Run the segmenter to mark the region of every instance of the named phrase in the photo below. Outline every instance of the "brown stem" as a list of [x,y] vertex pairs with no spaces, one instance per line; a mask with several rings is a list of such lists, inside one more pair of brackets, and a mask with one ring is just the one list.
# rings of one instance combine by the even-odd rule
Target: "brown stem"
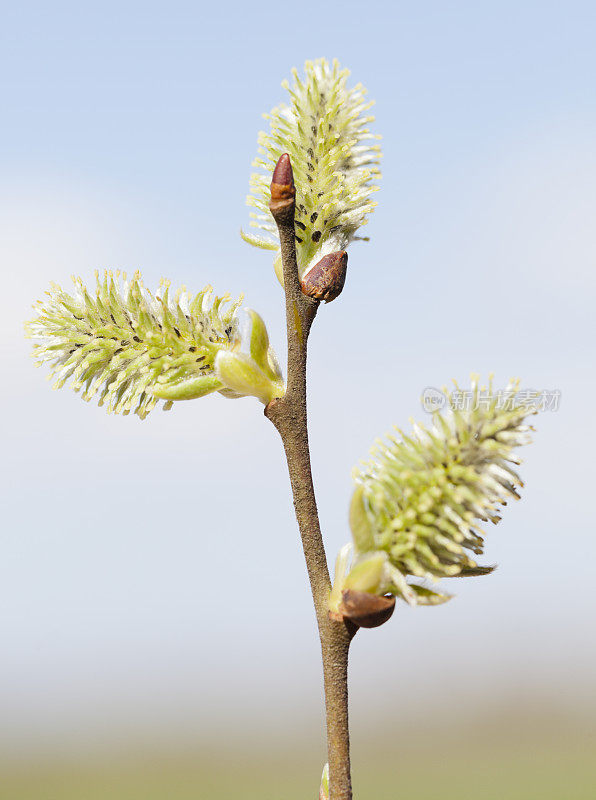
[[270,206],[277,223],[280,237],[286,306],[288,358],[286,395],[270,402],[264,412],[280,433],[285,451],[293,495],[295,512],[299,527],[316,614],[322,652],[327,730],[330,800],[351,800],[352,794],[350,771],[347,670],[349,645],[356,628],[349,623],[332,621],[328,615],[328,602],[331,585],[314,492],[311,469],[307,424],[306,383],[307,343],[311,325],[315,317],[319,303],[303,294],[300,287],[295,246],[294,205],[286,200]]

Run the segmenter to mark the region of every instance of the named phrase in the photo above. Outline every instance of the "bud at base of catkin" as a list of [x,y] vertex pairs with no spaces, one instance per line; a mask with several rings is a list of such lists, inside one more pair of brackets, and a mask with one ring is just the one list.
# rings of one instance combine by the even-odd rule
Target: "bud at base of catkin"
[[342,291],[345,283],[348,259],[347,251],[338,251],[326,255],[303,275],[300,283],[303,294],[320,301],[328,303],[337,298]]

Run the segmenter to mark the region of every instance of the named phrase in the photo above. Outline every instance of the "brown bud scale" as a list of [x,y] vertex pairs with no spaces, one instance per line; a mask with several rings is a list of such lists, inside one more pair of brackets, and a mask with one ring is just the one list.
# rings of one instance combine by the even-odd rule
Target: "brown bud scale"
[[274,169],[272,176],[272,183],[280,185],[288,185],[293,186],[294,184],[292,167],[290,158],[288,154],[284,153],[279,159]]
[[344,619],[347,619],[359,627],[368,628],[378,627],[390,619],[395,607],[395,597],[374,595],[367,592],[348,589],[342,592],[342,602],[339,609]]
[[301,284],[302,292],[306,295],[320,301],[330,302],[339,296],[344,287],[347,271],[348,255],[346,251],[338,251],[325,256],[302,277]]
[[269,205],[271,212],[274,217],[281,213],[293,212],[293,208],[295,203],[295,189],[291,162],[288,154],[284,153],[277,162],[273,172],[271,186],[271,200]]

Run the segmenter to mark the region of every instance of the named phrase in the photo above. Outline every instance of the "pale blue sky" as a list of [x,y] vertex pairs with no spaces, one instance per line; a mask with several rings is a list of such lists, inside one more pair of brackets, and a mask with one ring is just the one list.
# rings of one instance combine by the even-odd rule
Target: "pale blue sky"
[[[217,711],[220,725],[258,705],[274,721],[285,712],[309,725],[319,699],[319,661],[310,602],[279,442],[256,401],[208,398],[139,420],[112,418],[67,391],[54,394],[29,359],[20,324],[49,282],[107,267],[141,268],[149,285],[163,275],[197,290],[210,281],[218,291],[246,292],[248,302],[266,317],[278,352],[283,356],[283,302],[267,253],[251,250],[237,235],[248,219],[244,199],[262,113],[285,97],[279,82],[308,57],[338,57],[377,102],[375,130],[383,135],[383,182],[368,230],[372,241],[351,248],[348,283],[340,301],[321,310],[312,338],[310,399],[314,470],[330,559],[348,536],[346,513],[352,466],[385,429],[422,415],[418,397],[424,387],[493,370],[499,383],[519,374],[531,388],[562,390],[561,409],[537,420],[536,443],[525,453],[526,490],[489,537],[487,561],[501,564],[495,576],[452,586],[459,596],[444,608],[398,611],[390,624],[355,641],[353,674],[355,714],[381,715],[405,701],[396,683],[423,684],[430,699],[451,702],[516,691],[584,702],[596,661],[593,633],[593,445],[596,164],[595,48],[596,8],[593,3],[450,3],[162,4],[100,3],[3,6],[0,23],[0,255],[3,268],[3,405],[4,521],[0,560],[1,748],[51,739],[60,728],[77,738],[147,721],[169,731],[200,726]],[[237,690],[238,704],[218,706],[230,676]]]

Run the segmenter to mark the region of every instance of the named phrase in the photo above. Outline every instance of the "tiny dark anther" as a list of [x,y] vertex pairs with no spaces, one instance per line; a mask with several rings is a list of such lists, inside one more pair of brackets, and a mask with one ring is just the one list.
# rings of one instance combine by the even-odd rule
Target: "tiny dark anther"
[[133,336],[133,341],[140,343],[141,339],[137,336]]
[[196,359],[196,363],[200,363],[205,360],[206,357],[205,356],[201,356]]
[[295,220],[295,224],[303,231],[307,230],[306,229],[306,227],[304,223],[298,220]]
[[295,239],[298,243],[302,244],[303,242],[303,238],[302,240],[299,236],[295,235]]
[[314,212],[311,216],[310,219],[311,223],[315,223],[318,217],[318,212]]
[[320,230],[316,230],[312,233],[311,237],[312,241],[316,243],[321,239],[322,233]]
[[193,346],[190,346],[189,348],[189,352],[193,353],[196,352],[197,348]]
[[180,337],[181,339],[181,334],[179,330],[175,327],[174,326],[174,331],[179,339]]

